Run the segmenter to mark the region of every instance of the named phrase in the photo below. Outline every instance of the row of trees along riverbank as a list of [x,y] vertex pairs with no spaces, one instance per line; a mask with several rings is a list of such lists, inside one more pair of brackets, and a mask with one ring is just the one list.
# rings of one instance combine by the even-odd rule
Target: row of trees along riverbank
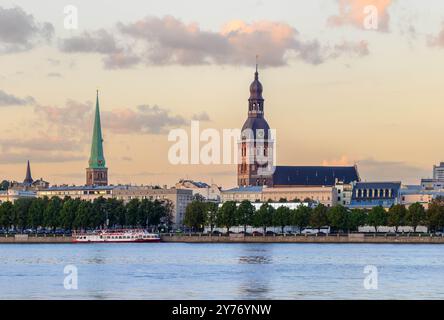
[[6,229],[24,230],[29,228],[34,229],[41,227],[51,229],[62,228],[66,230],[80,230],[101,228],[105,227],[108,219],[108,227],[157,227],[161,225],[169,226],[171,223],[172,205],[170,201],[165,201],[142,199],[144,200],[133,199],[125,204],[122,200],[112,199],[98,198],[91,202],[86,200],[74,199],[67,197],[63,199],[57,197],[45,198],[22,198],[17,200],[13,203],[9,202],[3,202],[0,206],[0,227]]
[[301,206],[296,209],[290,209],[284,206],[275,209],[268,203],[264,203],[257,211],[250,201],[246,200],[239,204],[232,201],[225,202],[220,208],[217,204],[194,201],[187,206],[184,220],[184,224],[196,231],[202,231],[207,225],[213,233],[214,227],[224,228],[229,232],[232,227],[243,226],[245,233],[248,225],[257,228],[263,228],[265,234],[268,227],[280,227],[283,233],[286,226],[294,226],[300,230],[309,227],[319,230],[323,227],[330,226],[333,231],[352,232],[363,226],[373,226],[376,233],[379,226],[387,226],[394,227],[397,233],[399,226],[411,226],[415,233],[417,226],[423,225],[428,227],[429,231],[441,230],[444,226],[444,199],[440,198],[433,201],[427,211],[421,204],[416,203],[407,208],[402,205],[394,205],[387,212],[381,206],[375,207],[370,210],[358,209],[350,210],[343,206],[339,205],[329,208],[321,204],[313,208],[305,206]]

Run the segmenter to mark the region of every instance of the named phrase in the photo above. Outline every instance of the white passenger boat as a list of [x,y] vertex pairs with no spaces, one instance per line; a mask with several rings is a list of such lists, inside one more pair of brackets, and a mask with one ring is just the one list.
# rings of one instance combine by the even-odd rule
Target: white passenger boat
[[149,233],[148,231],[144,230],[124,229],[126,230],[101,230],[88,233],[73,233],[73,242],[76,243],[129,243],[152,242],[160,242],[160,238],[158,234]]

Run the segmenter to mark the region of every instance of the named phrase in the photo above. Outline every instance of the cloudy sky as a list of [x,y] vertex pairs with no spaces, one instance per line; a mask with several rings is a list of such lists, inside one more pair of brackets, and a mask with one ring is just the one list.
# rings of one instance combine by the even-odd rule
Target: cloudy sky
[[[236,184],[236,167],[228,165],[171,165],[168,160],[168,132],[177,127],[189,131],[191,119],[199,119],[201,128],[240,128],[246,117],[249,85],[253,78],[255,55],[259,54],[260,74],[264,89],[266,119],[277,132],[277,160],[280,165],[358,164],[363,180],[402,180],[407,183],[416,183],[420,177],[430,176],[432,165],[444,159],[444,147],[442,143],[444,108],[444,6],[443,0],[272,0],[215,1],[203,0],[128,0],[124,1],[86,0],[61,1],[1,0],[0,8],[0,178],[23,180],[26,160],[31,160],[34,178],[42,177],[54,184],[67,183],[82,184],[89,154],[93,104],[96,89],[100,90],[104,147],[111,183],[172,184],[182,177],[218,183],[227,188]],[[365,9],[370,4],[378,9],[378,28],[370,30],[364,27]],[[74,29],[67,10],[68,4],[78,9],[78,28]]]

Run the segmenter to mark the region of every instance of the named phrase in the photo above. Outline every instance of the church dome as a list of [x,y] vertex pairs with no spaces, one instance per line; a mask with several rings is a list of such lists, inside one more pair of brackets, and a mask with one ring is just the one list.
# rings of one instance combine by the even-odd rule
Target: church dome
[[258,73],[256,70],[254,81],[251,83],[250,88],[250,99],[263,99],[262,95],[263,91],[263,87],[260,81],[259,80]]

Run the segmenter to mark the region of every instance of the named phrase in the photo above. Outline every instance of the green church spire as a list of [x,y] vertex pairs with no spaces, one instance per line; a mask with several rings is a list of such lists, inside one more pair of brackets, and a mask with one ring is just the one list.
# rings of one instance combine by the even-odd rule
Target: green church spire
[[102,136],[100,116],[99,103],[98,91],[97,89],[96,105],[95,112],[95,116],[92,141],[90,158],[89,161],[89,168],[96,169],[101,168],[105,168],[105,160],[103,152],[103,140]]

